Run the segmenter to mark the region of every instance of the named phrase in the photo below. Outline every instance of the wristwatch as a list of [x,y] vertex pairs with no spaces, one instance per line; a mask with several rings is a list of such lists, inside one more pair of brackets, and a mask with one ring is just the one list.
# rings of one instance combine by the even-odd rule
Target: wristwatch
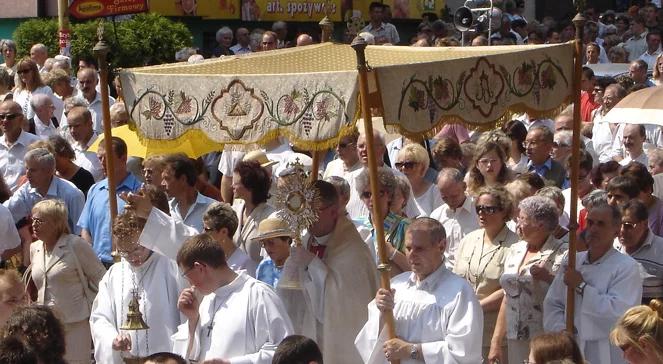
[[583,280],[576,288],[576,292],[580,295],[582,296],[584,294],[584,290],[587,284]]
[[418,352],[417,345],[413,344],[411,346],[410,355],[410,359],[415,360],[418,358]]

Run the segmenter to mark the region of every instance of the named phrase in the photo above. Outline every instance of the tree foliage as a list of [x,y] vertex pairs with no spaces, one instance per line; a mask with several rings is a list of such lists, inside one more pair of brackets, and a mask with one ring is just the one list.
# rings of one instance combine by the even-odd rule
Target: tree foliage
[[[111,49],[109,56],[109,61],[113,67],[132,67],[173,62],[176,52],[184,47],[191,46],[192,36],[185,24],[173,21],[158,14],[147,13],[135,15],[131,19],[117,22],[105,22],[104,37]],[[14,32],[13,39],[17,44],[19,57],[28,56],[30,48],[33,44],[42,43],[48,47],[51,56],[57,53],[58,45],[58,27],[56,19],[31,19],[20,24]],[[92,50],[97,41],[97,31],[98,19],[89,21],[71,24],[71,56],[74,61],[84,57],[93,55]]]

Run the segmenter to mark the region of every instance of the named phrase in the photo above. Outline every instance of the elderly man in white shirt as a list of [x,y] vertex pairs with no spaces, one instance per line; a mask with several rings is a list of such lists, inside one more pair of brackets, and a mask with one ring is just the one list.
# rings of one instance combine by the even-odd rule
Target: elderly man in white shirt
[[[101,93],[96,90],[98,82],[98,73],[92,68],[86,68],[79,70],[77,76],[80,90],[83,96],[89,103],[88,109],[90,110],[93,122],[93,130],[100,135],[103,131],[103,118]],[[109,106],[111,106],[115,103],[115,99],[109,96]]]
[[612,84],[606,87],[603,97],[603,104],[592,113],[592,120],[593,124],[592,135],[592,140],[595,152],[598,154],[599,162],[603,163],[613,159],[614,153],[612,146],[618,131],[618,124],[610,123],[602,120],[605,116],[627,93],[625,89],[618,84]]
[[94,131],[93,127],[92,116],[89,110],[86,107],[78,106],[73,108],[67,113],[68,128],[67,128],[69,135],[73,141],[72,144],[76,157],[74,162],[79,166],[89,171],[97,182],[105,177],[101,163],[96,153],[87,149],[94,143],[98,136]]
[[[361,355],[364,363],[376,363],[385,364],[389,361],[398,360],[404,364],[424,363],[441,364],[451,363],[464,364],[475,364],[481,362],[481,351],[476,349],[476,343],[481,343],[483,328],[483,314],[479,303],[470,285],[463,279],[452,273],[444,267],[442,252],[445,248],[445,234],[443,226],[436,220],[424,217],[415,219],[407,230],[405,244],[412,271],[403,273],[393,278],[391,284],[392,291],[379,289],[374,300],[369,305],[369,318],[355,340],[355,344]],[[395,323],[396,338],[387,339],[382,316],[387,311],[392,311]]]
[[18,179],[25,173],[24,161],[24,157],[27,151],[27,147],[34,142],[40,139],[33,134],[23,131],[22,126],[25,120],[20,105],[13,101],[5,101],[0,104],[0,129],[3,135],[0,138],[0,172],[4,178],[7,185],[13,193],[18,189]]
[[30,101],[31,106],[35,112],[34,117],[28,120],[29,132],[36,135],[42,139],[46,139],[50,136],[58,134],[57,128],[59,124],[57,120],[54,116],[55,107],[50,96],[43,94],[35,94]]
[[43,199],[50,198],[62,200],[67,208],[68,214],[68,225],[71,233],[79,234],[81,229],[76,225],[85,204],[84,194],[72,183],[55,175],[55,157],[47,150],[43,148],[35,148],[26,153],[25,158],[26,171],[28,182],[22,185],[4,204],[11,212],[16,223],[31,215],[33,206]]
[[[644,151],[643,146],[646,136],[645,126],[641,124],[626,124],[624,127],[622,137],[624,153],[624,158],[618,161],[623,166],[627,165],[632,162],[638,162],[646,166],[648,165],[647,155]],[[615,159],[621,159],[618,155]]]
[[589,210],[587,217],[586,242],[588,250],[576,254],[576,268],[571,270],[565,262],[558,272],[546,296],[543,307],[544,317],[544,329],[549,332],[566,330],[565,323],[567,286],[573,287],[575,296],[574,324],[579,345],[586,359],[592,363],[611,364],[624,363],[620,348],[610,345],[609,336],[612,327],[628,308],[640,304],[642,292],[642,280],[638,263],[632,258],[619,252],[613,248],[613,243],[619,232],[622,221],[618,208],[604,202],[593,205]]
[[465,194],[466,186],[462,174],[458,169],[446,168],[439,172],[437,184],[445,204],[436,209],[429,216],[441,222],[446,232],[446,248],[444,252],[446,267],[451,270],[455,263],[455,254],[461,240],[469,233],[479,228],[478,218],[472,198]]

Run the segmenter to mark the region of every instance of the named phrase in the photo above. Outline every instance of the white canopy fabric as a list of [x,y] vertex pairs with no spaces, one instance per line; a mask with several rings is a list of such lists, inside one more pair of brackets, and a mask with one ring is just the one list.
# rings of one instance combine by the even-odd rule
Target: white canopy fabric
[[[263,143],[278,136],[285,136],[295,145],[310,150],[324,149],[334,145],[338,136],[350,132],[358,116],[358,81],[355,51],[348,45],[327,43],[309,46],[220,58],[195,64],[180,63],[123,70],[120,75],[124,98],[139,137],[160,144],[161,149],[176,146],[187,140],[215,145]],[[448,121],[462,122],[473,127],[491,126],[510,117],[513,113],[528,112],[532,118],[556,111],[571,100],[573,61],[573,44],[558,45],[427,48],[387,46],[368,46],[365,57],[372,70],[373,91],[371,105],[382,110],[387,128],[407,135],[432,132]]]

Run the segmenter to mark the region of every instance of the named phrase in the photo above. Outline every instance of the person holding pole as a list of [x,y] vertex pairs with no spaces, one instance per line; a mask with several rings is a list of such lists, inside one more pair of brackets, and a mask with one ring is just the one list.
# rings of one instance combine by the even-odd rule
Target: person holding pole
[[619,209],[606,203],[598,203],[590,206],[587,217],[586,242],[589,250],[576,253],[576,269],[569,269],[567,262],[563,262],[550,287],[543,304],[543,322],[545,331],[554,332],[566,330],[565,324],[567,287],[573,287],[575,292],[575,306],[573,320],[579,346],[588,362],[606,364],[623,363],[622,354],[618,347],[610,344],[609,339],[610,331],[616,322],[627,309],[639,304],[642,296],[642,280],[638,263],[632,258],[617,251],[613,246],[614,239],[618,236],[622,221]]
[[[475,364],[481,362],[481,350],[477,350],[476,344],[482,342],[483,324],[483,312],[474,292],[468,282],[449,271],[443,264],[446,239],[444,228],[440,222],[431,218],[421,217],[414,220],[409,226],[405,236],[405,247],[407,254],[407,259],[412,271],[400,274],[391,280],[391,291],[382,288],[378,290],[374,300],[368,305],[369,311],[368,320],[355,340],[355,344],[361,355],[364,363],[386,363],[390,361],[400,360],[402,364],[415,363],[441,363]],[[394,314],[396,338],[386,339],[382,324],[382,316],[391,310]]]
[[[361,363],[360,355],[353,347],[353,340],[368,317],[366,306],[378,286],[376,267],[368,248],[364,243],[351,220],[340,212],[339,198],[335,187],[329,182],[318,180],[312,184],[319,194],[320,202],[316,207],[318,218],[311,226],[302,239],[303,245],[294,249],[292,257],[298,267],[303,268],[300,274],[303,291],[307,303],[305,317],[301,324],[303,334],[314,339],[321,347],[325,363],[332,364]],[[284,299],[289,311],[293,312],[292,300]],[[295,322],[295,327],[300,327],[299,322]]]

